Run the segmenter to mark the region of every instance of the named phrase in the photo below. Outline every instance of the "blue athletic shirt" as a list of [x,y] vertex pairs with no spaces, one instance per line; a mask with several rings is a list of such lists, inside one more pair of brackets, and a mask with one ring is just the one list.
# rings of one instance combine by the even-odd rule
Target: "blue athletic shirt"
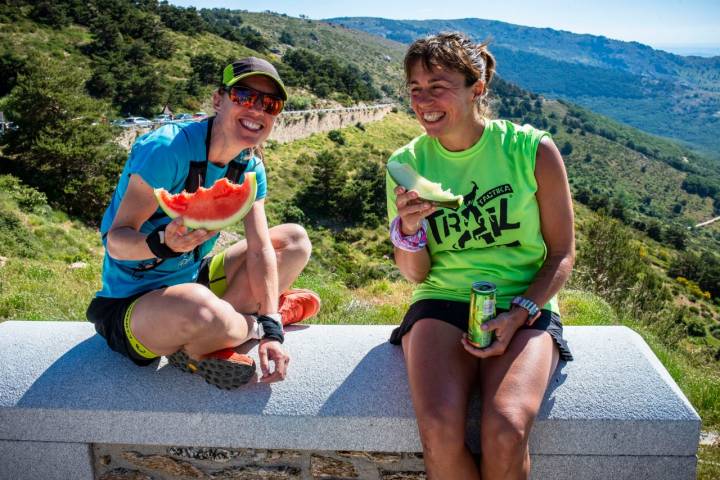
[[[100,297],[120,298],[169,286],[196,281],[200,260],[211,251],[217,239],[217,235],[201,245],[198,260],[192,251],[175,258],[166,259],[155,268],[144,270],[158,259],[153,258],[137,261],[120,260],[112,258],[107,252],[106,235],[113,222],[127,188],[130,176],[136,173],[153,188],[162,188],[174,194],[181,192],[184,188],[191,161],[207,161],[206,140],[208,121],[199,122],[167,124],[139,138],[133,146],[109,206],[104,215],[100,229],[106,249],[103,265],[102,280],[102,289],[95,294]],[[257,183],[257,200],[265,198],[267,189],[265,168],[261,160],[255,156],[247,159],[250,150],[245,150],[234,160],[248,160],[247,172],[255,172]],[[228,166],[220,167],[208,162],[204,187],[210,187],[217,180],[225,176]],[[170,217],[164,217],[146,221],[140,228],[141,233],[148,234],[160,225],[170,223]],[[238,181],[244,181],[244,173]]]

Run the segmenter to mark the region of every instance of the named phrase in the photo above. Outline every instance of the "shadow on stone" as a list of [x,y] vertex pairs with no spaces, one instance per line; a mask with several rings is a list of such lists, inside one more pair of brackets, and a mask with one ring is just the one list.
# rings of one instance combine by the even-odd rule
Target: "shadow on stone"
[[[103,338],[97,334],[71,348],[43,371],[17,403],[18,407],[79,410],[122,411],[138,409],[144,411],[183,412],[211,411],[220,413],[249,414],[261,414],[271,395],[271,388],[268,384],[252,383],[233,391],[220,390],[204,382],[201,377],[185,373],[168,365],[164,359],[156,361],[146,367],[140,367],[108,348]],[[249,342],[237,351],[250,351],[258,342]]]
[[411,403],[402,349],[385,342],[374,347],[368,352],[345,379],[326,400],[322,406],[319,413],[325,416],[376,417],[380,414],[387,417],[396,417],[414,418],[414,412]]

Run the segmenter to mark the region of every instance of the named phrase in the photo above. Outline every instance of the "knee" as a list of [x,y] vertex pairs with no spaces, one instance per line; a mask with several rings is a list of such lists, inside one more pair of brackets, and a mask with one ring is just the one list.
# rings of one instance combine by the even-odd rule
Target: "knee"
[[534,416],[520,410],[513,411],[496,411],[484,414],[481,421],[481,441],[483,456],[487,455],[495,459],[503,459],[509,461],[523,457],[528,443],[530,429]]
[[181,337],[189,339],[195,338],[200,333],[219,328],[222,326],[219,309],[221,300],[207,288],[202,285],[196,284],[189,284],[186,294],[186,304],[185,313],[179,320],[177,327]]
[[453,455],[462,451],[465,447],[465,412],[451,405],[438,405],[430,407],[420,408],[416,407],[416,412],[421,440],[425,454],[429,456],[436,455]]
[[284,224],[283,229],[282,250],[289,252],[307,259],[309,259],[311,253],[312,247],[309,237],[305,228],[298,224]]

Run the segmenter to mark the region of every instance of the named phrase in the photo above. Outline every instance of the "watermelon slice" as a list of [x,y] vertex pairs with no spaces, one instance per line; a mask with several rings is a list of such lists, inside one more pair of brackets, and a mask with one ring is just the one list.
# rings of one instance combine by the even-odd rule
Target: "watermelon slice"
[[211,188],[200,188],[194,193],[183,192],[173,195],[161,188],[154,190],[157,201],[164,212],[173,219],[179,216],[183,216],[183,225],[195,229],[218,230],[239,221],[247,215],[255,200],[257,192],[256,172],[249,172],[244,174],[244,180],[242,184],[231,184],[226,177],[216,181]]

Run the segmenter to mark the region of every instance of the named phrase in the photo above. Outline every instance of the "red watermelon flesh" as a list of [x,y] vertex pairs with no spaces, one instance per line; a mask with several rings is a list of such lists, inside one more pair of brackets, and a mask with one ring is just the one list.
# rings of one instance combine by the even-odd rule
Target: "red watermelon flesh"
[[257,192],[256,172],[249,172],[244,174],[244,180],[242,184],[232,184],[225,178],[218,179],[210,188],[200,188],[194,193],[183,192],[173,195],[161,188],[153,190],[160,206],[167,215],[172,218],[182,216],[184,226],[196,229],[218,230],[237,222],[246,216],[255,200]]

